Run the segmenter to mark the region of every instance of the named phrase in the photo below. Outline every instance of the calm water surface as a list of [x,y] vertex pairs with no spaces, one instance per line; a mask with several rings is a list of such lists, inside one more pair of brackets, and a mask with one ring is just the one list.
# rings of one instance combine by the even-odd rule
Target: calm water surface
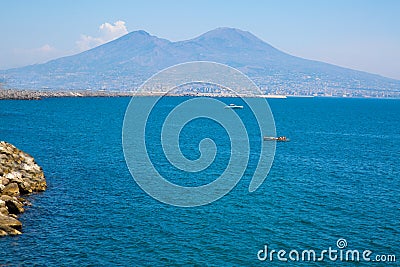
[[[248,188],[257,160],[258,133],[250,113],[245,109],[237,111],[244,120],[249,122],[248,128],[253,153],[244,177],[228,195],[209,205],[193,208],[178,208],[158,202],[143,192],[133,180],[125,163],[121,143],[122,121],[130,98],[61,98],[38,101],[0,101],[0,140],[5,140],[33,155],[44,170],[49,186],[47,191],[30,197],[33,204],[21,217],[24,235],[0,239],[0,265],[43,266],[151,266],[174,265],[219,266],[255,266],[271,264],[257,260],[257,252],[267,244],[270,249],[299,250],[312,249],[319,251],[331,247],[335,250],[338,238],[346,238],[349,249],[370,250],[375,254],[395,254],[400,261],[400,163],[400,100],[344,99],[273,99],[269,101],[276,123],[277,133],[292,138],[290,143],[278,143],[274,164],[264,184],[255,193],[248,193]],[[210,182],[226,165],[229,148],[226,132],[216,122],[199,120],[183,130],[181,144],[183,153],[189,158],[198,156],[198,142],[207,135],[217,143],[219,153],[209,173],[181,176],[179,183],[186,185],[198,185]],[[153,161],[158,162],[161,173],[170,171],[168,164],[156,139],[150,139],[148,144]],[[162,102],[158,119],[162,120],[169,109],[185,99],[171,97]],[[327,266],[336,265],[330,261],[316,263],[306,262],[304,266],[316,265]],[[227,103],[241,103],[235,99],[222,99]],[[368,266],[372,263],[360,262],[357,266]]]

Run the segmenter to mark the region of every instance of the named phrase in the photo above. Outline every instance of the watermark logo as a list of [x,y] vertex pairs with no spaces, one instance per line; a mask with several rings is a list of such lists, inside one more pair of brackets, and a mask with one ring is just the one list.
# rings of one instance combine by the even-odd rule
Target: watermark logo
[[342,238],[339,238],[336,243],[336,244],[339,249],[343,249],[347,247],[347,243],[346,239]]
[[[161,202],[176,206],[187,207],[201,206],[217,200],[231,191],[242,177],[248,165],[250,154],[250,142],[248,130],[244,122],[238,114],[239,110],[230,107],[220,99],[211,97],[201,97],[202,95],[213,96],[213,91],[207,91],[208,95],[203,93],[196,93],[197,97],[187,99],[173,108],[168,115],[162,125],[161,136],[148,137],[151,132],[148,128],[150,116],[162,99],[171,95],[182,94],[185,88],[199,88],[205,84],[207,89],[216,88],[218,92],[226,92],[230,95],[240,98],[245,104],[244,108],[252,113],[259,129],[258,162],[249,186],[249,192],[253,192],[262,184],[269,172],[274,158],[276,142],[262,142],[262,136],[276,136],[275,126],[272,114],[266,99],[254,96],[262,94],[258,87],[245,75],[234,68],[221,64],[210,62],[189,62],[168,68],[158,73],[145,82],[130,102],[125,113],[122,136],[124,156],[129,169],[134,179],[141,188],[148,194]],[[210,138],[204,138],[197,144],[186,144],[192,146],[197,145],[200,157],[194,160],[188,158],[182,153],[179,141],[182,130],[189,122],[201,118],[205,118],[213,121],[222,126],[229,136],[230,150],[230,160],[221,175],[210,183],[199,186],[184,186],[171,182],[167,174],[162,174],[157,168],[147,144],[148,140],[161,140],[161,145],[165,157],[173,167],[187,173],[200,172],[208,168],[214,161],[218,148],[215,141]],[[143,97],[151,93],[152,97]]]
[[341,238],[337,240],[336,244],[337,250],[335,247],[321,250],[308,249],[304,250],[299,250],[293,249],[289,251],[282,249],[278,250],[269,248],[268,245],[264,245],[264,248],[258,251],[257,258],[260,261],[284,261],[282,262],[292,261],[296,262],[303,261],[315,262],[324,261],[359,262],[361,261],[368,262],[379,262],[392,263],[396,262],[396,255],[392,254],[376,254],[372,251],[367,249],[363,250],[351,249],[346,249],[348,246],[347,239]]

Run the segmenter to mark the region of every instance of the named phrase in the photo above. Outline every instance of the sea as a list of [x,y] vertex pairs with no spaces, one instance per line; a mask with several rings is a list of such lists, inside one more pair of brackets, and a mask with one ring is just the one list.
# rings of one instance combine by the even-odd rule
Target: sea
[[[291,142],[277,142],[273,164],[268,175],[258,190],[250,193],[248,188],[259,159],[260,131],[253,122],[246,126],[251,147],[249,161],[242,178],[228,194],[210,204],[194,207],[178,207],[158,201],[145,192],[134,180],[125,161],[122,143],[122,131],[125,113],[131,98],[120,97],[102,98],[49,98],[38,101],[0,100],[0,139],[11,143],[33,156],[44,171],[48,185],[47,191],[27,197],[32,203],[20,217],[23,224],[23,235],[0,238],[0,266],[278,266],[282,265],[321,266],[382,266],[383,262],[390,266],[399,266],[400,255],[400,100],[386,99],[326,98],[303,98],[267,99],[275,122],[276,134],[289,137]],[[182,153],[191,161],[199,157],[199,142],[206,137],[213,140],[217,148],[217,154],[210,168],[196,173],[188,172],[170,177],[174,183],[189,186],[198,186],[212,182],[224,169],[229,160],[230,140],[223,126],[210,120],[198,119],[182,130],[180,142]],[[155,131],[152,138],[146,138],[151,159],[165,176],[177,170],[171,168],[160,144],[159,132]],[[191,97],[168,97],[159,102],[161,112],[152,114],[155,120],[164,120],[169,110]],[[255,120],[246,106],[235,111],[244,122]],[[240,98],[218,98],[225,103],[243,104]],[[353,253],[359,252],[359,260],[344,257]]]

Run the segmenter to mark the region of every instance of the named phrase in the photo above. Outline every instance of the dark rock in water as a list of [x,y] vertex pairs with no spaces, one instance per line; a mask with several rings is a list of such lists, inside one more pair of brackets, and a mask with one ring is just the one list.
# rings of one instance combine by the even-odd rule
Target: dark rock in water
[[20,195],[29,194],[33,192],[37,192],[44,191],[47,186],[44,174],[42,168],[38,166],[33,157],[26,153],[18,149],[14,146],[6,142],[2,141],[0,143],[0,236],[13,235],[21,234],[22,226],[21,222],[17,219],[17,215],[24,212],[24,205],[30,205],[30,202],[20,197]]
[[8,210],[9,214],[19,214],[24,212],[24,204],[21,202],[15,199],[7,201],[6,202],[6,206]]
[[0,231],[1,229],[0,236],[13,235],[17,235],[22,234],[21,232],[13,227],[4,225],[0,225]]

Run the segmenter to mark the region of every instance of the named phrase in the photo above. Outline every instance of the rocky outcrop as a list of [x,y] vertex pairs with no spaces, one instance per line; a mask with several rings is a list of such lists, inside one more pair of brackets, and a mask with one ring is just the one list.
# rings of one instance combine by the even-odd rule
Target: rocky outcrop
[[4,99],[25,100],[39,100],[43,98],[71,97],[130,97],[134,95],[134,92],[125,92],[123,91],[119,92],[111,91],[113,92],[107,91],[80,91],[76,90],[72,91],[60,91],[44,90],[40,91],[34,90],[29,90],[7,89],[0,89],[0,100]]
[[21,234],[22,226],[21,222],[18,219],[18,214],[22,213],[26,210],[23,208],[31,203],[21,196],[27,195],[36,192],[44,191],[47,187],[45,177],[42,168],[37,165],[33,157],[10,144],[1,140],[0,145],[0,236],[13,235]]

